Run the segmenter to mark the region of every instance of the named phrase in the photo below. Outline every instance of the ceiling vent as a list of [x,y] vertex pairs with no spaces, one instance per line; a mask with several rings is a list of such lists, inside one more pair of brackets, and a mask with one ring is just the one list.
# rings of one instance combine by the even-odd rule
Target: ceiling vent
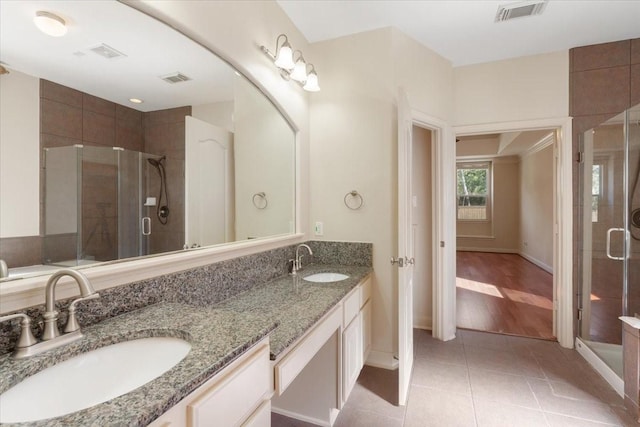
[[538,0],[536,1],[527,1],[508,4],[499,6],[496,16],[495,22],[501,22],[513,19],[541,14],[546,6],[547,0]]
[[192,79],[185,75],[179,72],[174,73],[167,75],[159,77],[165,81],[165,82],[173,84],[187,81],[192,80]]
[[90,49],[93,52],[107,59],[112,59],[120,57],[125,57],[128,56],[105,44],[100,45]]

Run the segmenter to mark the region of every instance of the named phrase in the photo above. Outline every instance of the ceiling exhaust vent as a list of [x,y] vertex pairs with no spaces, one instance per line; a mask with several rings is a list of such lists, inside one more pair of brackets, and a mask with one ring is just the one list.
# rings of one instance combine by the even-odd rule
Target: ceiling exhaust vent
[[112,59],[120,57],[125,57],[128,56],[105,44],[100,45],[90,49],[93,52],[107,59]]
[[192,80],[191,78],[179,72],[176,72],[171,74],[159,77],[165,81],[165,82],[173,84],[187,81]]
[[508,4],[499,6],[496,16],[495,22],[501,22],[513,19],[541,14],[546,6],[547,0],[538,0],[536,1],[527,1]]

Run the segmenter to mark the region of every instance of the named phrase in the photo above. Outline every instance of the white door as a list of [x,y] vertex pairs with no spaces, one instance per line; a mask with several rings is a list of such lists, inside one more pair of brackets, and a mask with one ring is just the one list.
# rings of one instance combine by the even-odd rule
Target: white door
[[233,157],[232,148],[233,134],[226,130],[187,115],[185,138],[186,143],[185,162],[185,242],[189,247],[196,246],[205,246],[227,242],[233,240],[234,205],[232,197],[233,185],[233,172],[232,165]]
[[396,263],[398,270],[398,326],[399,348],[398,352],[399,362],[399,404],[404,406],[407,402],[413,364],[413,266],[414,262],[413,245],[411,197],[412,193],[412,123],[411,110],[404,90],[399,89],[398,101],[398,251]]

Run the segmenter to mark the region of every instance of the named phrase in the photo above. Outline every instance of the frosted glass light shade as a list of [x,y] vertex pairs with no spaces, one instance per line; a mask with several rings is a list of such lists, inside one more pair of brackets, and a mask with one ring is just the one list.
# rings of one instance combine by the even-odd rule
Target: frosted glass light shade
[[278,51],[277,56],[274,62],[277,67],[288,70],[292,70],[295,66],[293,59],[293,52],[291,47],[287,41],[282,46]]
[[318,84],[318,77],[315,71],[313,70],[308,74],[306,83],[303,87],[304,90],[311,92],[316,92],[320,91],[320,88]]
[[307,66],[305,62],[302,58],[301,58],[296,61],[295,66],[293,70],[290,75],[291,79],[292,79],[299,82],[305,82],[307,79],[307,75],[306,70]]
[[58,16],[52,13],[44,11],[37,11],[34,18],[34,22],[38,29],[44,33],[50,36],[55,37],[59,37],[63,36],[67,33],[67,29],[66,24],[64,20]]

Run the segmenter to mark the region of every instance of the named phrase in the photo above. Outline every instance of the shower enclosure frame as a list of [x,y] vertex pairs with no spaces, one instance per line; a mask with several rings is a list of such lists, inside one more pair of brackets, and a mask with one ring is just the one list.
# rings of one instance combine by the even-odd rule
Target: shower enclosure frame
[[[149,191],[149,178],[148,159],[161,159],[161,156],[115,147],[88,146],[78,144],[71,146],[45,148],[44,156],[45,172],[45,192],[43,212],[43,234],[42,263],[46,265],[73,266],[140,256],[149,254],[149,235],[143,232],[144,219],[149,217],[151,210],[155,210],[155,205],[149,206],[145,201]],[[94,232],[103,240],[113,240],[114,247],[112,256],[95,258],[87,250],[89,244],[88,239]],[[97,213],[96,224],[89,233],[86,228],[84,209],[95,201],[93,208]],[[96,196],[86,189],[85,185],[104,186],[105,181],[114,194]],[[108,170],[105,175],[87,173],[86,165],[100,165]],[[110,230],[108,225],[115,215],[114,229]],[[86,184],[92,180],[93,184]]]
[[[580,135],[579,196],[579,247],[580,255],[578,259],[578,335],[576,339],[576,349],[601,373],[621,396],[624,388],[622,368],[622,326],[618,316],[634,315],[630,311],[629,297],[630,287],[630,264],[632,260],[632,238],[630,216],[632,205],[630,182],[631,113],[638,113],[637,106],[622,112],[622,141],[616,141],[617,146],[622,143],[621,150],[613,148],[603,150],[612,158],[609,166],[611,183],[602,178],[603,168],[599,168],[598,183],[599,192],[605,191],[601,187],[607,187],[611,193],[611,223],[607,224],[604,247],[605,263],[622,262],[618,271],[615,263],[613,272],[606,269],[603,262],[600,267],[605,271],[599,271],[600,276],[607,276],[608,280],[605,286],[619,285],[621,294],[620,299],[619,314],[613,319],[606,319],[607,323],[615,329],[619,328],[619,341],[611,343],[607,342],[608,338],[593,338],[591,323],[591,309],[592,301],[599,301],[599,296],[591,293],[594,288],[592,277],[598,268],[592,265],[592,261],[597,260],[596,253],[603,248],[594,248],[598,243],[602,244],[602,236],[594,236],[592,233],[599,216],[599,199],[596,205],[596,218],[594,223],[593,212],[593,167],[597,165],[595,158],[594,135],[597,130],[603,127],[620,115]],[[615,216],[616,207],[615,166],[615,154],[622,156],[622,175],[621,216]],[[621,284],[615,280],[619,272],[621,278]],[[612,249],[617,243],[619,248]]]

